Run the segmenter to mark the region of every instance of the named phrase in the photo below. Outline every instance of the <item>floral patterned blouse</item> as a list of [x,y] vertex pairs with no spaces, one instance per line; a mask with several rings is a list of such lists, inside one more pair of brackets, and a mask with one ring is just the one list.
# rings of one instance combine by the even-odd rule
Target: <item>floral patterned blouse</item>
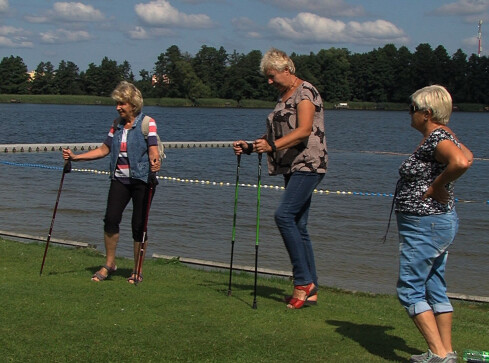
[[442,128],[438,128],[433,131],[411,156],[402,163],[399,169],[400,178],[396,187],[395,206],[396,212],[418,215],[426,215],[446,213],[453,209],[454,205],[453,182],[448,184],[446,187],[450,197],[448,204],[442,204],[431,198],[422,199],[422,197],[437,176],[441,174],[447,166],[438,162],[435,158],[435,150],[438,143],[444,140],[452,140],[459,148],[460,146],[456,139],[448,132]]
[[285,174],[289,174],[296,171],[301,171],[321,173],[326,173],[328,159],[325,133],[323,103],[320,94],[314,86],[307,82],[302,82],[288,99],[284,100],[280,99],[272,113],[270,113],[267,119],[267,132],[266,136],[267,140],[274,141],[293,131],[297,126],[297,107],[300,102],[304,100],[309,100],[314,104],[315,108],[312,131],[308,139],[290,148],[274,152],[268,153],[268,170],[270,175]]

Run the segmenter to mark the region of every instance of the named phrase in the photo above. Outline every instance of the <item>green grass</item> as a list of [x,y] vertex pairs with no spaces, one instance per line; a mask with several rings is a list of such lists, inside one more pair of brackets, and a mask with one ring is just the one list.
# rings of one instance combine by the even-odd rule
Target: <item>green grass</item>
[[[45,244],[29,244],[0,239],[0,268],[3,278],[0,284],[2,307],[0,311],[0,355],[4,362],[166,362],[175,361],[198,362],[285,362],[302,361],[361,362],[406,361],[410,355],[425,350],[425,343],[394,296],[353,293],[322,287],[318,306],[288,312],[281,299],[292,290],[292,282],[282,279],[258,278],[257,309],[252,309],[253,295],[253,274],[234,274],[232,296],[227,296],[229,272],[205,271],[187,267],[176,261],[149,259],[145,262],[144,281],[136,287],[126,283],[133,263],[127,259],[118,259],[118,272],[102,283],[90,282],[90,277],[105,259],[93,250],[80,250],[52,245],[49,249],[43,275],[38,276]],[[465,348],[487,349],[489,332],[489,304],[454,302],[455,310],[453,335],[455,347],[461,353]]]

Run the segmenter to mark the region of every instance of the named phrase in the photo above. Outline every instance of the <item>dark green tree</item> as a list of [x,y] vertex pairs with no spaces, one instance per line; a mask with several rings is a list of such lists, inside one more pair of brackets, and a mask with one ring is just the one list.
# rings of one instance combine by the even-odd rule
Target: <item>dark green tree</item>
[[59,64],[55,76],[55,80],[60,94],[67,95],[78,95],[83,94],[82,89],[82,76],[80,75],[78,66],[74,62],[62,60]]
[[489,69],[489,63],[487,57],[480,57],[476,54],[472,54],[469,58],[468,63],[467,70],[468,68],[467,83],[469,88],[470,102],[489,104],[489,79],[488,75]]
[[102,96],[109,96],[118,83],[123,80],[124,75],[116,61],[104,57],[101,62],[101,66],[97,66],[93,63],[90,63],[88,68],[84,76],[85,89],[88,94]]
[[429,44],[425,43],[417,46],[416,50],[413,55],[413,64],[412,62],[414,86],[416,90],[417,89],[427,86],[432,85],[436,83],[435,74],[437,73],[435,63],[436,65],[434,54],[432,47]]
[[450,75],[450,88],[452,96],[454,102],[467,102],[469,99],[469,86],[467,82],[468,68],[467,59],[467,55],[459,48],[453,55],[451,59],[450,67],[447,71]]
[[393,69],[394,75],[394,88],[392,91],[391,101],[394,102],[409,103],[409,97],[415,90],[413,79],[412,64],[412,54],[407,47],[403,46],[398,49],[396,57],[394,61],[394,65]]
[[24,63],[22,58],[18,56],[14,57],[12,54],[12,56],[3,58],[0,63],[0,93],[9,94],[24,94],[28,92],[29,82],[30,78],[27,72],[27,67]]
[[222,93],[224,82],[226,75],[226,70],[228,59],[228,55],[224,48],[222,47],[218,50],[214,48],[203,45],[199,51],[192,60],[192,65],[196,75],[201,81],[205,85],[211,90],[210,97],[222,97]]
[[31,93],[36,94],[58,94],[58,89],[55,80],[55,73],[53,65],[49,61],[45,63],[41,62],[36,68],[34,78],[31,83]]
[[176,74],[176,63],[184,59],[184,57],[177,45],[172,45],[167,49],[165,53],[161,53],[158,58],[154,68],[154,81],[155,93],[160,97],[183,97],[178,88],[178,81],[175,76]]
[[324,100],[333,102],[350,99],[352,94],[349,81],[351,72],[349,58],[349,52],[347,49],[331,48],[327,50],[320,50],[317,54],[317,61],[320,67],[320,74],[318,77],[318,84],[316,86],[320,92]]

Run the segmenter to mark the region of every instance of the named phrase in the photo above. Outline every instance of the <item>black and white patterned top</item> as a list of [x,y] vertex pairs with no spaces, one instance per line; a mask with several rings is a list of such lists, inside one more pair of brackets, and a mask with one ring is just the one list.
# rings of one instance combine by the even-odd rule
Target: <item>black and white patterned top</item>
[[435,150],[439,142],[446,140],[451,140],[459,147],[461,146],[454,137],[448,132],[441,128],[434,130],[409,158],[402,163],[399,169],[400,178],[396,187],[395,208],[396,212],[418,215],[426,215],[446,213],[453,209],[454,203],[453,182],[448,184],[446,187],[450,196],[448,204],[442,204],[431,198],[422,199],[422,197],[437,176],[441,174],[445,169],[447,165],[439,163],[435,158]]
[[324,113],[323,102],[319,93],[315,87],[308,82],[302,82],[288,99],[284,100],[280,99],[272,113],[270,113],[267,119],[267,132],[266,136],[267,140],[275,141],[297,128],[297,107],[300,102],[304,100],[309,100],[314,104],[315,108],[312,131],[308,139],[290,148],[276,151],[272,153],[268,153],[268,170],[270,175],[285,174],[289,174],[296,171],[302,171],[322,173],[326,173],[328,156],[327,152],[324,119]]

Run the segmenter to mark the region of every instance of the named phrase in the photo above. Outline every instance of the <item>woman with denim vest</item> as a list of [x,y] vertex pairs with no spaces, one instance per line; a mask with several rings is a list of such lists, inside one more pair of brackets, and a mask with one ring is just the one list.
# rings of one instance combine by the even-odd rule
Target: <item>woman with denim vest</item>
[[141,127],[144,116],[142,112],[143,100],[141,92],[132,84],[123,80],[113,91],[111,96],[117,103],[116,107],[119,117],[113,123],[106,139],[99,148],[77,155],[69,149],[63,149],[63,159],[74,161],[86,161],[100,159],[110,154],[110,177],[111,181],[104,220],[104,241],[106,252],[106,262],[92,277],[92,281],[101,282],[117,269],[115,261],[117,244],[119,240],[119,227],[124,209],[131,199],[133,204],[132,225],[132,235],[134,242],[134,270],[128,279],[129,283],[142,282],[142,273],[137,273],[139,254],[144,232],[144,224],[148,201],[149,183],[153,185],[153,197],[156,182],[155,173],[159,171],[161,162],[158,151],[157,130],[155,121],[151,118],[149,122],[149,130],[146,137]]
[[453,191],[453,183],[472,165],[473,154],[461,143],[447,126],[452,110],[452,99],[445,87],[434,85],[417,90],[411,97],[410,112],[412,126],[424,136],[415,151],[399,167],[399,178],[394,199],[400,244],[399,271],[397,290],[399,300],[426,341],[428,348],[427,353],[411,356],[411,362],[457,362],[457,356],[452,347],[451,335],[453,308],[446,294],[445,272],[448,250],[455,237],[458,227],[458,222]]
[[272,48],[262,58],[260,67],[262,73],[268,78],[268,84],[275,86],[280,91],[280,97],[273,112],[267,118],[267,134],[250,144],[243,140],[235,141],[233,145],[235,154],[256,152],[267,153],[269,175],[283,174],[285,189],[280,205],[275,213],[275,221],[286,247],[293,268],[294,288],[292,295],[284,298],[288,309],[299,309],[304,305],[312,305],[317,304],[318,283],[313,248],[307,228],[307,222],[313,191],[324,177],[327,166],[327,155],[324,123],[323,104],[320,94],[314,86],[296,76],[293,61],[282,51]]

